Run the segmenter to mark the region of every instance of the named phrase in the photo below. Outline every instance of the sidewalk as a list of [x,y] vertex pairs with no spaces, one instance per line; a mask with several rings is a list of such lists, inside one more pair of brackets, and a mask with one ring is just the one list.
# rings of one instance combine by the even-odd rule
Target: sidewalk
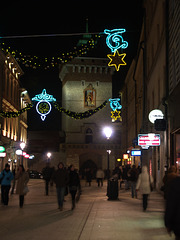
[[140,195],[137,199],[132,199],[130,195],[130,191],[121,190],[119,194],[119,201],[107,201],[106,192],[106,186],[99,189],[94,181],[91,187],[85,187],[84,181],[82,184],[82,196],[74,211],[71,210],[70,196],[65,197],[66,201],[64,205],[64,211],[60,212],[57,208],[57,204],[55,187],[51,188],[49,197],[44,195],[44,182],[41,180],[31,180],[29,184],[30,191],[25,198],[25,205],[23,209],[19,209],[18,204],[18,196],[14,195],[10,197],[9,207],[0,206],[0,236],[1,240],[7,240],[11,239],[16,240],[55,240],[59,239],[66,240],[85,240],[89,239],[93,240],[108,239],[114,240],[118,239],[129,240],[169,240],[174,238],[169,237],[164,227],[163,217],[164,213],[164,202],[162,196],[155,192],[152,193],[149,200],[149,206],[147,212],[142,212],[142,200]]

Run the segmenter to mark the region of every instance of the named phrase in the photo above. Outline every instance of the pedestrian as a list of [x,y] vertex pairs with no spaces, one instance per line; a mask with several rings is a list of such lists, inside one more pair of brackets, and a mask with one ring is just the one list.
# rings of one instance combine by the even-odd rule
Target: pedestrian
[[166,204],[165,217],[165,225],[169,234],[171,234],[173,231],[176,237],[176,240],[180,240],[180,200],[180,177],[177,176],[176,178],[172,180],[170,189],[169,190],[167,194]]
[[19,196],[19,207],[22,208],[24,204],[24,197],[27,193],[29,191],[27,185],[27,184],[29,180],[29,175],[25,170],[23,165],[19,165],[18,171],[15,178],[16,178],[17,182],[16,189],[16,194],[20,195]]
[[69,170],[69,191],[71,195],[72,201],[72,211],[75,207],[75,197],[78,189],[80,185],[80,182],[79,175],[75,169],[73,165],[72,164],[69,168],[70,172]]
[[104,172],[102,169],[98,169],[96,173],[96,180],[97,178],[98,187],[100,187],[100,182],[101,184],[101,188],[103,186]]
[[0,173],[1,187],[1,202],[6,206],[8,205],[9,199],[9,193],[11,186],[11,182],[14,178],[13,174],[10,170],[10,165],[8,163],[5,165],[5,169]]
[[143,166],[142,168],[142,172],[139,176],[137,181],[136,190],[137,192],[140,188],[140,190],[143,196],[143,211],[146,211],[148,204],[148,197],[151,191],[151,185],[153,184],[153,180],[152,176],[149,175],[147,166]]
[[64,168],[64,165],[61,161],[58,165],[58,170],[55,171],[52,177],[52,178],[56,185],[57,197],[59,208],[61,212],[63,209],[63,204],[65,191],[66,187],[68,184],[68,176],[67,172]]
[[171,166],[168,170],[167,174],[165,175],[163,179],[164,187],[164,199],[166,199],[171,185],[172,180],[176,178],[177,176],[177,170],[176,166]]
[[135,165],[133,165],[132,169],[130,169],[128,173],[129,175],[129,179],[131,186],[131,193],[133,199],[134,197],[137,198],[136,183],[137,183],[138,175],[138,170],[137,170]]
[[92,176],[91,171],[92,170],[88,168],[87,170],[86,168],[86,182],[90,184],[88,185],[91,186]]
[[53,170],[54,169],[50,168],[50,163],[46,163],[46,167],[42,169],[42,172],[43,178],[45,181],[45,192],[46,196],[48,196],[49,190],[49,184],[52,177],[53,171]]

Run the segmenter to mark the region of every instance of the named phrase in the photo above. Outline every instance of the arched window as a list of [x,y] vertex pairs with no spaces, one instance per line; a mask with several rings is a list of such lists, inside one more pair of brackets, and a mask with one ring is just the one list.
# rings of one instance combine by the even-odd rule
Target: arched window
[[93,133],[91,129],[89,127],[86,131],[85,142],[87,144],[94,142],[93,141]]

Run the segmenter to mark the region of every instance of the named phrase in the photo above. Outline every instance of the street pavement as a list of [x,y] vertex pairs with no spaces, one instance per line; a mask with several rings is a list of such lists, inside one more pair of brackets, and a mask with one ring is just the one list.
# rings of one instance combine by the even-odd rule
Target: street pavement
[[142,211],[142,199],[140,193],[138,193],[138,199],[132,199],[130,191],[120,190],[119,195],[119,200],[115,201],[107,201],[106,192],[106,182],[102,188],[98,188],[96,182],[93,182],[91,187],[85,186],[85,182],[82,180],[82,195],[74,211],[71,211],[71,203],[69,195],[65,197],[64,209],[61,213],[58,208],[57,203],[55,186],[50,188],[50,192],[49,196],[45,196],[44,184],[43,180],[30,180],[29,185],[30,191],[25,198],[25,204],[22,210],[18,205],[18,196],[15,194],[10,196],[9,206],[0,205],[0,240],[50,240],[99,240],[103,239],[114,240],[118,239],[127,240],[167,240],[174,239],[174,236],[170,237],[167,233],[163,223],[164,209],[164,201],[162,196],[156,192],[152,192],[149,201],[149,206],[146,213]]

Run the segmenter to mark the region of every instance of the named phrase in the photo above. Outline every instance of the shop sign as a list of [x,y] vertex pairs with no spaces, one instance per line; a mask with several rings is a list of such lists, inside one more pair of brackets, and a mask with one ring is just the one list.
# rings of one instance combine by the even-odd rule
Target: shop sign
[[0,155],[0,157],[6,157],[6,152],[1,152]]
[[2,146],[0,146],[0,153],[4,152],[5,150],[6,149]]
[[141,150],[135,149],[136,150],[131,150],[131,156],[141,156]]
[[161,110],[157,109],[152,110],[149,114],[149,121],[154,124],[155,120],[158,119],[163,119],[164,115]]
[[141,146],[160,146],[160,134],[155,134],[152,133],[148,134],[139,134],[138,137],[138,145]]

